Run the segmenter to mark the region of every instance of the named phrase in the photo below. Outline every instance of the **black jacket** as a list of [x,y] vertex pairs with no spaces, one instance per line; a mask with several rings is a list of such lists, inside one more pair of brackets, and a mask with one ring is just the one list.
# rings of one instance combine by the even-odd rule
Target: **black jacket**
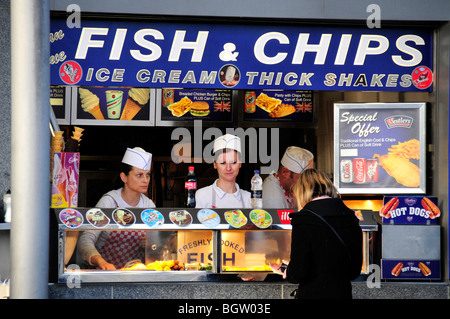
[[[324,298],[351,299],[352,295],[351,281],[360,275],[362,264],[362,232],[354,212],[347,207],[341,199],[326,198],[308,202],[302,211],[290,214],[292,227],[291,258],[287,270],[287,281],[299,284],[298,299],[320,299]],[[325,218],[325,220],[339,233],[346,245],[351,257],[350,262],[344,247],[337,237],[321,219],[305,211],[306,208]]]

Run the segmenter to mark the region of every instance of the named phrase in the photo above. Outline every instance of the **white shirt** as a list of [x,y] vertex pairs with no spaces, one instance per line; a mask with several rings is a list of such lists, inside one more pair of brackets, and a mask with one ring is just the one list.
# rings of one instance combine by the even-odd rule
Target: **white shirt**
[[285,192],[281,186],[278,180],[274,175],[275,172],[273,172],[267,176],[263,183],[263,190],[262,194],[263,200],[263,208],[277,208],[281,209],[292,208],[289,203],[285,195]]
[[118,188],[120,189],[110,191],[102,196],[96,205],[96,207],[103,208],[113,208],[117,207],[126,208],[131,208],[135,207],[140,208],[154,208],[155,206],[154,202],[146,196],[140,193],[140,199],[139,203],[135,206],[129,204],[122,199],[121,193],[123,188]]
[[236,192],[234,193],[227,193],[217,186],[218,178],[212,185],[197,190],[195,197],[196,201],[196,208],[251,208],[251,196],[250,192],[240,189],[238,184],[235,182]]
[[[109,232],[105,231],[85,231],[80,236],[78,243],[78,248],[83,259],[92,265],[90,262],[91,257],[95,255],[100,255],[97,249],[102,248],[109,238]],[[122,188],[110,191],[102,196],[102,197],[98,202],[95,207],[102,208],[114,208],[118,207],[127,208],[152,208],[156,207],[153,201],[141,193],[139,203],[134,207],[124,201],[121,195]]]

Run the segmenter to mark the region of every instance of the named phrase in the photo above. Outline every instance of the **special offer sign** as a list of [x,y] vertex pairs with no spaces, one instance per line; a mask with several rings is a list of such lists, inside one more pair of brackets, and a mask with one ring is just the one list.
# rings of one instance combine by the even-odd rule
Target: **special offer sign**
[[363,104],[355,103],[353,104],[335,104],[334,115],[334,182],[340,193],[377,194],[402,194],[425,193],[425,103],[371,103]]

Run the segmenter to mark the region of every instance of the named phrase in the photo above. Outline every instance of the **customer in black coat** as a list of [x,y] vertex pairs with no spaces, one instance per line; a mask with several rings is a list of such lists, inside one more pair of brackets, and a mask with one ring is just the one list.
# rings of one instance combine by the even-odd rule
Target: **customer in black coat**
[[[360,275],[362,264],[362,232],[354,212],[343,203],[338,192],[328,177],[324,174],[314,169],[308,169],[301,174],[293,190],[300,212],[290,214],[292,227],[291,258],[284,276],[290,282],[300,284],[296,297],[300,299],[352,299],[351,281]],[[322,216],[336,231],[341,237],[349,253],[333,231],[317,216],[313,215],[310,211]]]

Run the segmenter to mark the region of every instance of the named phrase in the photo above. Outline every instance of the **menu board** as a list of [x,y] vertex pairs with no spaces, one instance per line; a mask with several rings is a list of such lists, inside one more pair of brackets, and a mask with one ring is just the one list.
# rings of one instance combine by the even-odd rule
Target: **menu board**
[[133,87],[108,87],[86,86],[74,87],[73,97],[72,118],[72,124],[91,125],[128,125],[132,126],[153,125],[154,117],[154,89]]
[[426,168],[425,147],[425,103],[374,103],[356,104],[334,104],[334,183],[341,194],[401,194],[425,193],[425,172]]
[[219,89],[215,90],[209,89],[185,89],[163,88],[158,96],[157,102],[157,118],[158,124],[171,123],[176,125],[180,122],[200,120],[215,122],[232,122],[233,116],[232,90],[225,90]]
[[70,124],[70,95],[71,91],[69,87],[63,86],[50,86],[50,104],[58,124],[63,125]]
[[271,90],[255,90],[253,91],[245,91],[244,118],[243,116],[244,121],[258,121],[302,123],[309,123],[313,122],[313,91],[293,91]]

